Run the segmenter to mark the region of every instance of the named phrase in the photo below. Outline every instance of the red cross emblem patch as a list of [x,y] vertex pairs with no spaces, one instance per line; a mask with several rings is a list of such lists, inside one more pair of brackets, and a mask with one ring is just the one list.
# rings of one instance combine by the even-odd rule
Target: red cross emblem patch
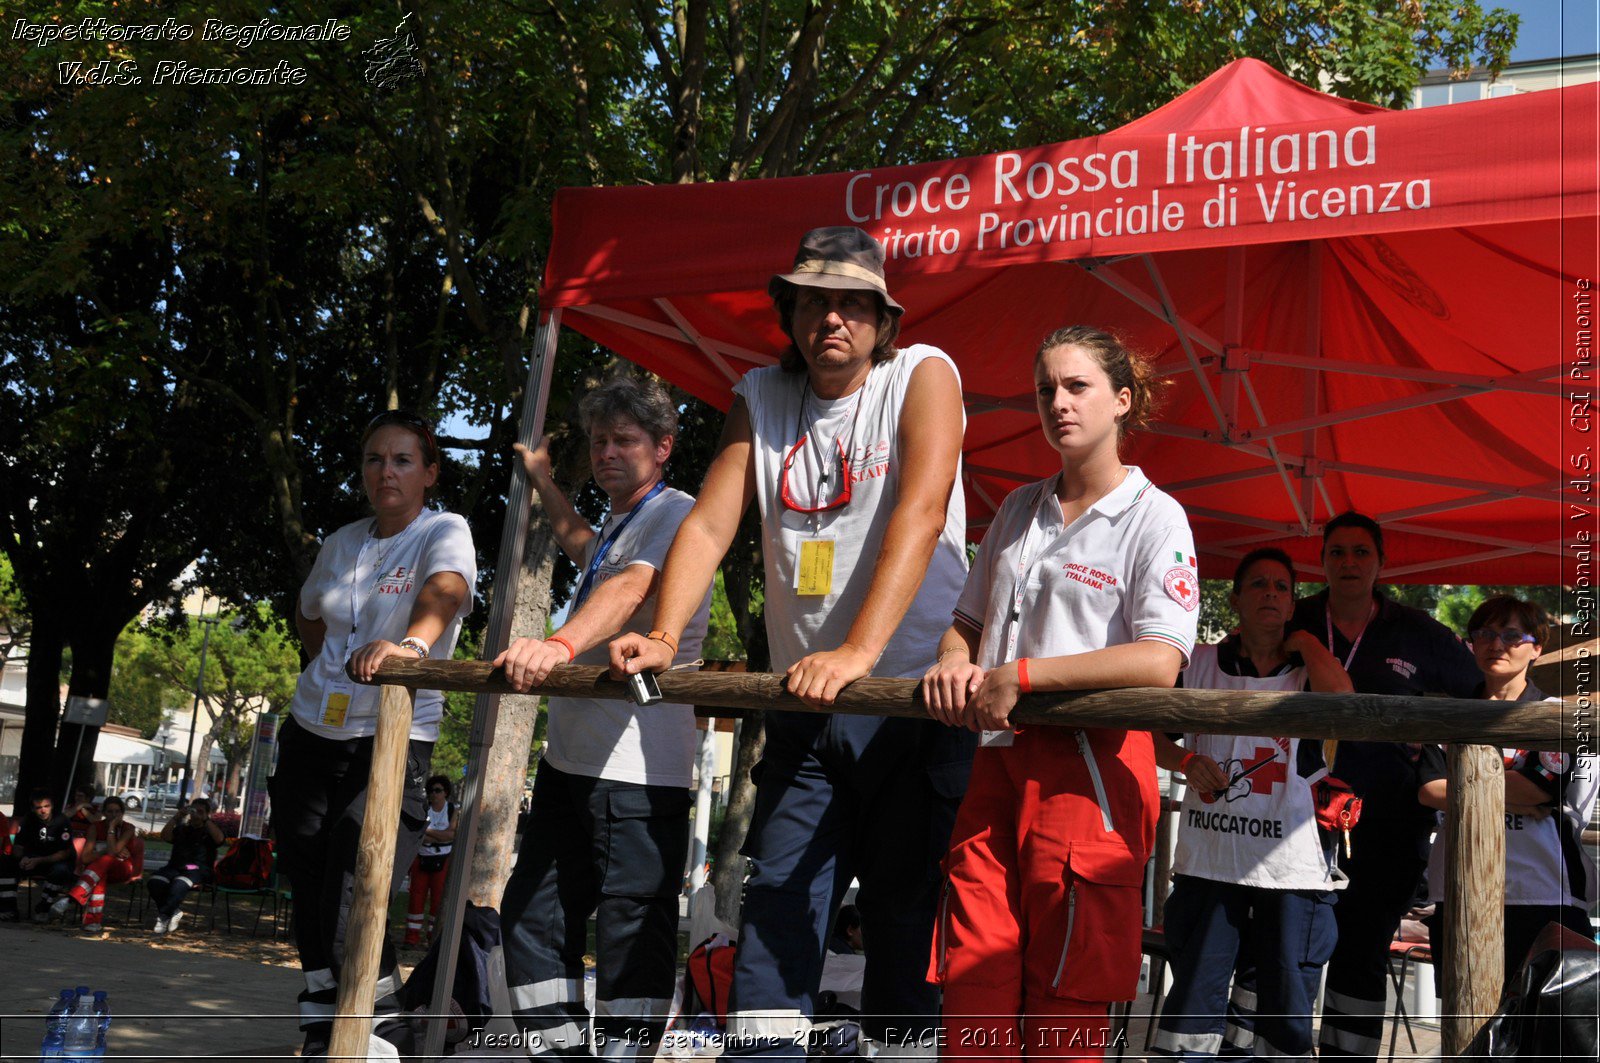
[[1192,611],[1198,607],[1200,598],[1197,576],[1193,570],[1185,567],[1173,567],[1166,572],[1163,581],[1164,589],[1167,595],[1187,610]]

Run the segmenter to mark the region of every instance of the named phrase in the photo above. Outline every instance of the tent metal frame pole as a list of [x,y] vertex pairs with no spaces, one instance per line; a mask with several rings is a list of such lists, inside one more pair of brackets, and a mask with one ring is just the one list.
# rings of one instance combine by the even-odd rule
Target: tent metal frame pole
[[1228,248],[1223,319],[1223,354],[1221,362],[1221,397],[1225,435],[1231,438],[1238,423],[1239,386],[1249,372],[1249,357],[1241,353],[1244,323],[1244,280],[1247,250],[1243,245]]
[[1527,552],[1520,548],[1504,548],[1463,555],[1457,557],[1407,565],[1384,570],[1387,576],[1403,576],[1414,572],[1431,570],[1454,564],[1469,564],[1481,561],[1495,560],[1522,554]]
[[[1288,368],[1299,368],[1331,373],[1467,387],[1485,391],[1501,391],[1543,396],[1559,397],[1561,385],[1556,382],[1544,383],[1544,378],[1561,373],[1560,367],[1546,367],[1504,377],[1492,377],[1372,363],[1330,359],[1249,348],[1245,352],[1253,362]],[[1316,316],[1320,317],[1320,291],[1314,297],[1318,304]]]
[[1141,256],[1159,300],[1159,316],[1173,328],[1188,360],[1194,369],[1196,379],[1216,420],[1224,442],[1232,441],[1231,425],[1226,417],[1209,379],[1199,364],[1199,356],[1195,350],[1195,342],[1191,337],[1188,324],[1177,312],[1162,274],[1152,255],[1146,254]]
[[1374,519],[1384,522],[1405,519],[1439,513],[1456,511],[1503,500],[1503,496],[1496,492],[1483,492],[1472,496],[1402,509],[1374,515]]
[[[639,331],[692,346],[681,330],[660,322],[605,306],[593,305],[568,307],[570,311],[628,327]],[[706,337],[705,343],[720,354],[761,366],[778,364],[778,359],[771,355],[750,350],[727,342]]]
[[[444,922],[439,932],[436,965],[422,1058],[430,1062],[442,1058],[471,868],[470,856],[476,844],[477,823],[485,766],[497,727],[500,694],[482,692],[476,697],[469,749],[469,763],[459,807],[457,829],[452,851],[458,858],[450,861],[443,906]],[[496,568],[493,601],[482,644],[481,660],[493,660],[509,643],[530,514],[531,484],[517,462],[513,462]],[[543,435],[562,312],[558,308],[545,315],[536,328],[520,416],[517,441],[531,449]]]
[[656,298],[652,302],[667,315],[678,328],[683,335],[719,372],[731,384],[736,384],[741,378],[716,351],[704,335],[689,322],[670,300],[663,298]]
[[[1253,441],[1278,435],[1354,421],[1494,393],[1494,389],[1477,386],[1458,385],[1428,391],[1415,395],[1330,412],[1257,430],[1251,430],[1240,433],[1240,441]],[[1532,378],[1551,375],[1547,368],[1539,368],[1509,379]]]
[[[1281,485],[1284,489],[1291,506],[1294,510],[1301,534],[1309,534],[1310,525],[1305,510],[1301,505],[1288,471],[1288,462],[1279,450],[1275,441],[1268,440],[1267,447]],[[1267,419],[1254,387],[1246,376],[1242,382],[1247,397],[1259,424],[1265,425]],[[1296,463],[1297,468],[1304,469],[1303,463]]]
[[[1321,346],[1322,330],[1322,245],[1320,241],[1310,241],[1307,245],[1307,265],[1306,288],[1307,298],[1305,342],[1306,360],[1320,368],[1323,363]],[[1315,524],[1316,487],[1322,486],[1324,467],[1317,459],[1317,429],[1307,429],[1302,433],[1301,444],[1302,463],[1300,468],[1301,486],[1300,496],[1302,513],[1308,518],[1306,535]],[[1321,372],[1310,371],[1302,375],[1302,418],[1314,417],[1318,411],[1321,392]],[[1333,517],[1333,509],[1328,505],[1328,517]]]

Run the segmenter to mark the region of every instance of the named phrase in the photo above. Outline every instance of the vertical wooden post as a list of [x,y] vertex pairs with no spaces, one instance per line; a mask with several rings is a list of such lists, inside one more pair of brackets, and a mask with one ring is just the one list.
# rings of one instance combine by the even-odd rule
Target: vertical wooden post
[[408,688],[385,684],[381,689],[379,713],[371,760],[366,805],[356,864],[354,898],[345,937],[343,962],[338,971],[338,994],[328,1059],[366,1061],[383,943],[386,933],[396,834],[403,795],[415,696]]
[[1446,1057],[1460,1055],[1498,1004],[1504,978],[1505,829],[1504,822],[1504,768],[1501,750],[1489,746],[1454,744],[1449,747],[1443,941],[1441,974],[1444,1010],[1442,1021],[1442,1052]]

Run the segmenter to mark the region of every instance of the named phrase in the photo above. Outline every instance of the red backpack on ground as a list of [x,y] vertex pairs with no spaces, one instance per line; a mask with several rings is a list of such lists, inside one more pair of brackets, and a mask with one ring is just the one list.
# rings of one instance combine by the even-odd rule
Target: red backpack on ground
[[226,853],[213,865],[215,886],[233,889],[264,889],[270,884],[273,867],[273,849],[271,840],[243,837],[233,840]]
[[692,1007],[690,1000],[685,999],[683,1012],[692,1016],[697,1010],[711,1014],[719,1024],[725,1026],[734,968],[735,947],[724,934],[716,934],[694,947],[687,959],[687,987],[698,1000],[699,1008]]

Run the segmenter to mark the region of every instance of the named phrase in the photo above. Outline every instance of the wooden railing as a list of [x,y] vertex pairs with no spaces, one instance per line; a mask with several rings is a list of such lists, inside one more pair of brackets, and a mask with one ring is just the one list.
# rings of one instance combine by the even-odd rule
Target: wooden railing
[[[1452,744],[1446,895],[1443,1046],[1447,1055],[1459,1053],[1496,1006],[1504,973],[1499,935],[1504,897],[1503,770],[1499,747],[1570,751],[1578,738],[1575,714],[1559,703],[1512,703],[1421,697],[1139,688],[1025,695],[1011,715],[1015,723],[1308,738],[1443,743]],[[415,689],[512,694],[503,674],[481,661],[411,661],[391,658],[376,676],[383,687],[355,885],[329,1059],[365,1059],[387,910]],[[784,690],[784,677],[776,674],[667,672],[658,677],[665,701],[715,707],[814,711]],[[924,717],[916,680],[865,677],[844,689],[830,711],[863,715]],[[556,667],[537,694],[624,699],[627,690],[598,667]]]

